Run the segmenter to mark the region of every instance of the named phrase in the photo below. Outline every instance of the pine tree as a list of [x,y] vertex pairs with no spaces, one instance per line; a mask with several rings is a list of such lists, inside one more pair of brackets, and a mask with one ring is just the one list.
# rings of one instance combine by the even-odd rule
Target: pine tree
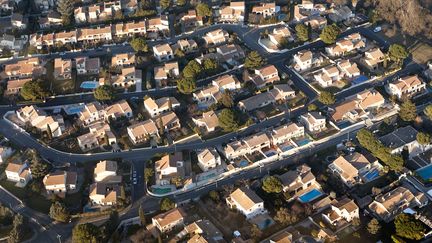
[[140,205],[139,210],[139,215],[141,223],[142,226],[146,226],[146,220],[144,211],[142,207],[142,205]]
[[73,1],[67,0],[58,0],[57,3],[57,10],[61,15],[63,24],[66,25],[67,25],[71,24],[73,13],[74,8],[73,5]]

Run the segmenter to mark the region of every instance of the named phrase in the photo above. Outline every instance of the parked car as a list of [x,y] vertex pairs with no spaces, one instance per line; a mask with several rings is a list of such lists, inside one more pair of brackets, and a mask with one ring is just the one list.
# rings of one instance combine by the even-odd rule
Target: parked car
[[377,33],[381,31],[383,29],[379,26],[377,27],[372,31],[376,33]]

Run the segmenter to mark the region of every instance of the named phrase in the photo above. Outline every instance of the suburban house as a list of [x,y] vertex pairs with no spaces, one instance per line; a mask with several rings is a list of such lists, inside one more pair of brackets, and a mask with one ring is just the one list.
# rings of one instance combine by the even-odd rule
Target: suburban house
[[312,67],[313,61],[313,54],[311,51],[307,50],[302,50],[293,56],[294,66],[295,70],[299,71],[303,71],[308,69]]
[[217,103],[222,97],[222,93],[220,91],[219,87],[214,85],[210,85],[202,89],[193,93],[193,99],[197,102],[200,107],[208,107],[213,104]]
[[369,117],[370,113],[384,106],[386,102],[383,96],[378,92],[373,89],[368,89],[370,90],[365,90],[357,94],[347,98],[343,101],[331,109],[331,116],[334,121],[338,122],[347,119],[349,119],[353,121],[357,121],[359,119]]
[[51,132],[50,136],[54,137],[58,137],[62,135],[65,129],[64,121],[61,115],[52,116],[48,116],[44,110],[40,109],[33,105],[29,106],[26,106],[16,111],[17,116],[22,122],[27,123],[36,128],[42,132]]
[[332,162],[328,167],[331,172],[342,180],[342,181],[347,187],[351,187],[361,182],[362,180],[362,175],[363,175],[371,170],[372,166],[376,166],[378,163],[377,159],[372,156],[368,154],[363,154],[356,152],[345,156],[341,155]]
[[43,180],[43,183],[48,194],[63,194],[69,192],[67,191],[75,190],[77,185],[77,173],[75,172],[62,171],[58,171],[56,172],[50,173],[45,176]]
[[69,79],[71,78],[72,66],[72,61],[71,59],[67,59],[58,58],[54,59],[54,70],[53,74],[54,78],[59,79]]
[[304,136],[304,127],[299,125],[295,123],[290,123],[288,124],[282,125],[278,127],[273,128],[271,132],[271,136],[272,142],[275,145],[282,144],[294,138],[300,137]]
[[155,118],[154,118],[156,125],[159,129],[163,129],[164,131],[168,131],[177,129],[181,128],[181,125],[179,120],[176,114],[172,111],[168,111],[168,112],[161,114],[159,117]]
[[113,56],[111,59],[111,66],[117,67],[118,66],[127,66],[134,65],[136,61],[135,60],[135,53],[131,53],[121,53],[114,55]]
[[40,59],[36,57],[32,58],[18,61],[16,63],[8,64],[4,65],[4,73],[8,79],[34,78],[36,78],[46,73],[46,69],[44,68],[42,63]]
[[252,111],[256,109],[261,108],[267,105],[285,101],[295,96],[295,91],[292,90],[288,84],[281,84],[279,85],[274,85],[274,88],[266,92],[260,93],[254,96],[245,99],[238,102],[239,108],[245,111]]
[[323,116],[318,112],[309,112],[305,114],[302,114],[300,117],[300,122],[305,126],[308,131],[313,132],[319,132],[325,129],[326,127],[326,118]]
[[80,112],[79,115],[79,119],[81,123],[85,126],[86,126],[95,122],[98,122],[103,120],[104,119],[105,111],[100,103],[96,101],[93,102],[85,104],[83,108]]
[[26,18],[21,14],[17,13],[12,13],[10,16],[11,25],[16,28],[19,29],[23,30],[23,29],[27,28],[28,19]]
[[321,189],[321,185],[317,182],[315,177],[311,171],[311,168],[306,165],[301,165],[296,168],[296,170],[290,170],[283,174],[278,176],[282,183],[284,192],[288,193],[292,199],[298,198],[297,197],[314,189],[319,190]]
[[142,35],[146,33],[146,22],[144,21],[140,21],[138,22],[120,23],[115,25],[115,36],[117,37],[121,37],[138,35]]
[[271,141],[269,136],[264,132],[259,132],[259,133],[251,135],[245,138],[241,141],[235,141],[227,144],[224,148],[223,152],[226,158],[229,159],[234,159],[240,156],[247,154],[251,154],[255,152],[265,148],[269,148],[271,145]]
[[5,170],[6,177],[8,181],[16,182],[19,183],[20,187],[24,187],[32,178],[31,172],[28,164],[26,163],[21,163],[9,162]]
[[113,75],[109,81],[109,83],[104,82],[104,84],[109,84],[113,86],[115,88],[127,88],[142,82],[142,70],[135,68],[135,66],[131,66],[127,67],[122,67],[121,70],[121,74],[115,75]]
[[78,144],[82,151],[88,151],[98,147],[104,144],[107,145],[112,145],[117,143],[117,139],[111,129],[110,125],[106,123],[101,122],[99,123],[95,123],[90,125],[89,128],[90,132],[77,137],[77,140]]
[[149,119],[149,120],[144,121],[127,127],[127,132],[130,140],[135,144],[137,144],[148,140],[149,138],[154,137],[158,137],[160,136],[156,124],[153,120]]
[[153,118],[157,116],[166,112],[171,111],[175,109],[181,105],[175,97],[164,97],[154,100],[153,98],[149,97],[148,98],[144,100],[144,107],[145,109],[150,115]]
[[14,95],[18,95],[20,92],[25,83],[26,83],[32,80],[31,78],[25,78],[23,79],[8,80],[7,82],[7,86],[4,94],[7,96]]
[[384,59],[385,57],[381,50],[379,48],[375,48],[365,52],[364,55],[363,61],[367,68],[371,70],[376,70],[379,66],[380,63],[384,62]]
[[281,27],[279,28],[274,28],[272,32],[273,33],[268,34],[268,37],[269,39],[274,45],[279,46],[283,44],[285,42],[283,41],[290,42],[294,40],[290,31],[287,27]]
[[197,43],[192,39],[181,39],[177,41],[176,45],[173,45],[173,49],[176,50],[178,49],[184,52],[185,53],[189,53],[194,51],[199,48],[198,47]]
[[322,16],[316,15],[312,15],[314,16],[310,16],[306,21],[305,19],[304,23],[306,26],[310,26],[312,29],[313,30],[320,30],[327,26],[327,18]]
[[336,23],[344,21],[354,17],[355,16],[351,9],[347,6],[346,5],[342,6],[339,6],[335,8],[333,8],[331,13],[328,15],[330,19],[331,20]]
[[388,94],[392,96],[396,96],[399,100],[406,98],[414,97],[415,96],[424,93],[426,90],[426,83],[421,80],[417,75],[413,75],[411,76],[407,76],[403,78],[399,78],[397,81],[388,83],[385,87],[386,90]]
[[265,18],[272,16],[273,16],[280,11],[280,7],[278,6],[276,6],[275,2],[271,3],[261,3],[261,4],[257,6],[253,6],[252,11],[252,13],[259,15],[261,15]]
[[240,89],[241,88],[241,84],[237,77],[233,75],[222,75],[224,76],[220,76],[216,79],[212,81],[212,85],[213,85],[219,88],[219,91],[229,90],[233,91],[232,90]]
[[161,44],[153,46],[153,52],[156,59],[160,62],[166,61],[170,60],[174,58],[174,53],[170,45],[168,44]]
[[201,16],[197,16],[196,11],[197,10],[192,9],[187,11],[189,12],[180,14],[177,16],[178,20],[181,24],[184,29],[185,32],[193,31],[195,27],[203,25],[203,19]]
[[225,45],[218,46],[216,49],[216,53],[221,55],[222,59],[227,63],[231,65],[235,65],[240,64],[244,57],[245,59],[245,54],[243,50],[239,45],[235,44],[223,44]]
[[147,18],[146,26],[147,32],[161,32],[165,33],[169,32],[169,25],[168,16],[166,15],[160,15],[159,17],[155,17],[148,19]]
[[229,207],[238,211],[244,215],[248,220],[258,215],[267,213],[267,211],[264,207],[264,201],[253,191],[247,187],[242,187],[237,189],[226,198],[226,202]]
[[189,241],[198,243],[199,242],[219,242],[224,240],[223,235],[219,229],[209,220],[204,220],[200,219],[196,221],[186,226],[185,226],[184,230],[190,235],[194,235],[193,236]]
[[205,128],[207,132],[211,132],[215,131],[216,128],[219,127],[219,121],[218,117],[214,111],[211,110],[207,112],[203,112],[201,116],[197,117],[192,117],[192,121],[199,127],[205,127]]
[[167,80],[169,78],[174,78],[178,77],[180,73],[179,70],[178,62],[167,62],[162,66],[156,66],[154,69],[154,78],[158,87],[163,86],[162,83],[163,80]]
[[207,148],[197,153],[198,162],[198,166],[205,172],[214,168],[220,165],[221,165],[221,158],[216,149],[212,148],[209,149]]
[[118,166],[116,161],[104,160],[97,163],[95,168],[94,171],[94,181],[97,182],[104,182],[108,183],[114,181],[112,180],[117,181],[120,176],[117,176],[117,172]]
[[184,173],[184,160],[183,156],[181,152],[177,152],[173,154],[168,154],[164,156],[159,160],[155,162],[155,164],[156,184],[161,185],[168,185],[170,184],[170,180],[175,177],[179,177],[182,178]]
[[250,78],[253,83],[258,87],[256,88],[261,88],[265,86],[270,85],[276,82],[280,81],[280,77],[279,77],[277,68],[273,65],[268,65],[261,68],[255,70],[255,73]]
[[334,65],[330,65],[321,69],[318,73],[314,74],[314,78],[318,83],[321,87],[326,88],[332,86],[333,84],[341,79],[341,76],[338,68]]
[[220,21],[223,22],[238,23],[242,23],[244,22],[245,12],[245,2],[243,1],[235,2],[231,1],[229,5],[220,8]]
[[113,119],[115,120],[121,118],[121,117],[132,118],[133,116],[132,108],[131,108],[126,100],[122,100],[106,108],[105,109],[104,119],[108,121],[109,119]]
[[340,71],[341,76],[348,78],[352,78],[360,75],[360,71],[356,63],[353,63],[349,60],[342,60],[337,63],[337,66]]
[[77,23],[78,24],[87,22],[87,12],[85,8],[86,7],[78,7],[74,9],[74,15],[75,23]]
[[226,31],[222,29],[218,29],[207,33],[206,34],[203,38],[206,44],[209,45],[215,45],[222,44],[228,41],[229,35],[230,34]]
[[347,197],[342,198],[344,199],[339,200],[335,200],[331,203],[330,208],[322,213],[322,217],[326,222],[335,227],[341,227],[348,223],[352,222],[355,218],[359,219],[359,208],[353,200]]
[[57,27],[62,25],[62,21],[61,16],[58,12],[54,11],[50,11],[47,15],[46,17],[39,17],[38,22],[41,29],[47,29],[53,27]]
[[381,195],[377,196],[373,202],[369,205],[369,209],[375,216],[384,221],[388,223],[393,220],[395,216],[403,212],[404,209],[418,207],[420,208],[427,205],[428,201],[427,197],[421,192],[416,191],[413,189],[411,190],[403,186],[399,186],[391,191]]
[[98,205],[109,206],[117,204],[117,200],[120,195],[120,191],[118,186],[116,185],[108,185],[104,183],[98,182],[94,182],[96,183],[91,184],[89,190],[89,196],[90,202],[94,205]]
[[0,163],[2,163],[6,162],[7,159],[13,154],[13,150],[12,148],[0,145]]
[[186,215],[184,211],[180,208],[175,208],[173,209],[168,211],[160,214],[152,218],[152,223],[161,233],[165,233],[170,231],[174,229],[175,227],[182,226],[184,223],[184,219]]
[[100,59],[97,57],[98,58],[81,57],[77,57],[79,58],[75,58],[75,65],[77,72],[78,75],[83,75],[98,74],[100,70]]
[[334,44],[325,48],[326,53],[331,56],[341,56],[346,54],[360,49],[365,47],[366,46],[364,38],[358,33],[354,33],[340,40],[339,40]]
[[111,41],[112,39],[112,34],[111,25],[108,26],[104,27],[99,27],[94,29],[92,28],[82,28],[78,29],[77,34],[77,41],[96,42]]
[[425,151],[432,147],[430,144],[425,146],[419,144],[416,138],[418,131],[409,125],[409,126],[399,128],[390,133],[379,138],[379,141],[385,146],[389,148],[392,154],[400,154],[405,148],[409,154],[409,159]]

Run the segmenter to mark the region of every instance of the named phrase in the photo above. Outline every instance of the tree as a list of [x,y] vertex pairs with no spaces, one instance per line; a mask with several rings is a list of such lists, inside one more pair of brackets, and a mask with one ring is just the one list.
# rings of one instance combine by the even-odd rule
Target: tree
[[334,95],[330,92],[326,91],[322,91],[319,95],[318,100],[319,101],[323,104],[326,105],[330,105],[334,104],[336,100]]
[[121,20],[125,17],[124,16],[121,10],[117,11],[115,11],[114,19],[117,20]]
[[142,207],[142,205],[140,205],[139,210],[139,215],[140,221],[142,226],[146,226],[146,219],[144,211]]
[[380,231],[381,227],[381,226],[378,220],[374,218],[368,223],[367,228],[368,232],[373,235],[377,234]]
[[408,122],[414,121],[417,115],[417,109],[414,103],[413,103],[409,100],[405,100],[400,107],[399,114],[399,116],[403,121]]
[[50,94],[49,93],[44,86],[43,86],[41,81],[34,81],[34,80],[28,82],[24,84],[20,92],[21,96],[26,100],[30,100],[34,101],[38,99],[42,99],[48,96]]
[[234,105],[234,103],[231,91],[227,90],[225,90],[223,94],[222,92],[220,103],[221,101],[222,105],[226,107],[227,108],[232,108]]
[[259,227],[255,224],[254,223],[251,229],[251,234],[252,238],[257,239],[259,239],[262,235],[262,231],[258,228]]
[[190,78],[182,77],[177,80],[177,88],[181,93],[185,94],[189,94],[195,91],[196,87],[196,82],[194,78]]
[[178,57],[184,57],[185,55],[185,53],[179,48],[177,48],[174,53],[175,56]]
[[214,72],[214,71],[218,69],[218,65],[219,66],[217,61],[213,59],[209,58],[205,59],[204,59],[203,63],[203,67],[204,71],[205,71],[210,74]]
[[176,3],[177,6],[182,6],[186,5],[187,1],[188,0],[177,0]]
[[203,70],[203,69],[199,63],[195,60],[191,60],[185,67],[182,72],[183,73],[183,77],[188,78],[195,78],[200,75]]
[[175,204],[171,199],[167,198],[163,198],[160,202],[160,210],[163,211],[168,211],[174,208],[175,208]]
[[170,7],[171,3],[171,0],[160,0],[160,7],[164,10]]
[[432,120],[432,104],[427,106],[426,106],[423,112],[424,112],[425,115],[431,120]]
[[58,0],[57,3],[57,11],[60,13],[62,20],[63,25],[70,25],[72,21],[73,12],[74,10],[73,1],[67,0]]
[[35,153],[30,162],[30,168],[33,180],[37,180],[41,179],[47,175],[50,170],[50,165],[46,162],[40,159],[40,157],[36,154]]
[[281,180],[277,177],[275,176],[269,176],[263,179],[262,188],[265,192],[270,193],[279,193],[281,192],[283,188]]
[[408,57],[408,53],[405,47],[399,44],[392,44],[389,48],[388,55],[390,59],[391,60],[395,62],[399,63]]
[[423,238],[426,231],[425,227],[424,227],[423,223],[414,218],[414,216],[402,213],[402,214],[397,215],[394,221],[394,223],[396,231],[396,235],[411,240],[417,240],[417,241]]
[[94,94],[95,99],[102,101],[108,100],[112,100],[114,97],[114,93],[115,91],[113,87],[109,85],[101,85],[95,89]]
[[114,232],[115,232],[120,222],[119,216],[117,211],[116,210],[112,210],[114,211],[111,211],[109,218],[103,226],[103,230],[100,232],[103,232],[103,237],[105,241],[108,241],[111,237],[113,233]]
[[70,218],[70,214],[69,214],[68,210],[64,204],[58,201],[56,201],[51,205],[50,209],[49,216],[56,221],[64,223],[69,222]]
[[146,183],[148,183],[150,179],[154,174],[154,170],[151,168],[145,168],[144,175],[144,179]]
[[238,130],[239,126],[237,119],[233,111],[229,109],[225,108],[220,113],[218,117],[219,123],[221,127],[225,131],[230,132]]
[[196,7],[196,11],[198,16],[204,17],[208,17],[212,16],[212,12],[210,8],[207,4],[203,3],[199,3]]
[[250,69],[255,69],[260,67],[264,65],[265,63],[265,61],[257,51],[251,51],[247,56],[245,60],[244,67]]
[[148,46],[145,38],[141,37],[134,37],[130,42],[131,47],[137,52],[148,52]]
[[121,185],[120,188],[119,204],[120,205],[122,206],[127,204],[127,198],[125,189],[124,185]]
[[220,197],[218,192],[213,190],[209,192],[209,196],[214,202],[218,203],[220,201]]
[[308,111],[316,111],[318,109],[317,105],[312,103],[313,104],[308,105],[307,109],[308,107]]
[[298,218],[296,214],[295,213],[291,213],[291,211],[286,208],[281,208],[276,212],[275,219],[275,220],[284,225],[287,225],[295,223],[298,221]]
[[95,243],[99,242],[101,237],[101,233],[98,227],[90,223],[87,223],[83,224],[79,224],[74,227],[72,233],[72,242],[89,243]]
[[331,44],[335,43],[341,31],[335,24],[331,25],[327,25],[322,31],[320,35],[321,40],[325,43],[327,44]]
[[418,134],[417,132],[416,138],[419,144],[423,145],[427,145],[431,143],[431,135],[426,133],[420,132]]
[[299,40],[304,42],[309,40],[310,33],[309,32],[309,28],[304,24],[300,23],[295,26],[296,34],[299,39]]
[[17,213],[14,217],[13,221],[13,225],[12,229],[9,234],[9,238],[7,240],[8,243],[15,243],[22,242],[22,239],[25,231],[25,227],[24,218],[22,215],[18,214]]

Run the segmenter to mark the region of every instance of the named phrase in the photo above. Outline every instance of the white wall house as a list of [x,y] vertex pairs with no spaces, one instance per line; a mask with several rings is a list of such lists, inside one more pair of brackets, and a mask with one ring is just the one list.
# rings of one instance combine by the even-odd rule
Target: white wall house
[[229,207],[237,210],[241,213],[248,219],[250,219],[258,215],[266,213],[268,211],[264,207],[264,202],[255,192],[250,189],[246,187],[242,187],[237,189],[226,198],[226,202]]

